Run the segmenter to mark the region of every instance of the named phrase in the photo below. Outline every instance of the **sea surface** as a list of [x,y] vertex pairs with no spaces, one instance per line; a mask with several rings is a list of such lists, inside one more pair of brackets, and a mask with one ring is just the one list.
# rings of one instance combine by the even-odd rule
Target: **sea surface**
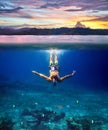
[[[45,36],[30,36],[1,36],[0,45],[0,130],[65,130],[108,130],[108,36]],[[45,75],[49,76],[49,57],[52,50],[55,52],[58,57],[59,66],[60,70],[60,76],[65,76],[63,75],[70,74],[74,70],[76,71],[75,75],[54,86],[53,84],[38,76],[33,74],[31,70],[35,70]]]

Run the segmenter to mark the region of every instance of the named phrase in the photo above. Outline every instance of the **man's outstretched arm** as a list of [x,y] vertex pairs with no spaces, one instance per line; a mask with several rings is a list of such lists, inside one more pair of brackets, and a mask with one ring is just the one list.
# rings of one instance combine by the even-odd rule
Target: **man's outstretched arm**
[[38,72],[33,70],[32,73],[33,73],[41,77],[46,79],[46,80],[50,81],[50,78],[47,76],[43,74],[39,73]]
[[63,80],[68,78],[72,76],[75,76],[73,75],[77,72],[75,70],[70,74],[66,75],[60,78],[60,81],[64,81]]

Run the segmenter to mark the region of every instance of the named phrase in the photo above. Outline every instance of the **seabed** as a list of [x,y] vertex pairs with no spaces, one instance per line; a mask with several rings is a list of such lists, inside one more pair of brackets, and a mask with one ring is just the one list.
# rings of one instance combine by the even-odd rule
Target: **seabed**
[[50,83],[42,84],[24,84],[19,82],[15,83],[1,83],[0,86],[2,88],[0,92],[0,130],[108,130],[108,93],[106,92],[98,92],[91,90],[79,89],[81,87],[71,86],[67,86],[66,84],[58,85],[55,87],[48,84]]

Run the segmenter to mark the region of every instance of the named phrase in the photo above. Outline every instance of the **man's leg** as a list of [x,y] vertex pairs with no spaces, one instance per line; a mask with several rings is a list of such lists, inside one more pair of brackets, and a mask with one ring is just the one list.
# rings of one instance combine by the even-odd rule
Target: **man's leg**
[[50,66],[53,65],[53,57],[51,52],[50,55],[50,64],[49,62]]
[[56,65],[58,65],[58,58],[56,53],[55,52],[54,63]]

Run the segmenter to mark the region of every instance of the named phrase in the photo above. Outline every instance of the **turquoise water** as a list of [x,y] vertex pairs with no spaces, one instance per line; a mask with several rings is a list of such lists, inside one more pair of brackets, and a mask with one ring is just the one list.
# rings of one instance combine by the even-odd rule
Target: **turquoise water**
[[29,46],[12,47],[6,46],[0,48],[0,130],[55,130],[102,130],[107,130],[108,128],[108,81],[108,52],[107,45],[103,46],[95,45],[97,46],[84,46],[81,44],[80,48],[70,45],[68,45],[66,50],[63,45],[56,47],[59,62],[60,72],[60,76],[64,76],[66,74],[70,74],[74,70],[76,70],[76,74],[72,77],[63,81],[55,86],[44,79],[37,76],[32,73],[32,70],[35,70],[48,76],[49,76],[49,56],[50,48],[46,43],[46,47],[39,49],[34,47],[29,45]]

